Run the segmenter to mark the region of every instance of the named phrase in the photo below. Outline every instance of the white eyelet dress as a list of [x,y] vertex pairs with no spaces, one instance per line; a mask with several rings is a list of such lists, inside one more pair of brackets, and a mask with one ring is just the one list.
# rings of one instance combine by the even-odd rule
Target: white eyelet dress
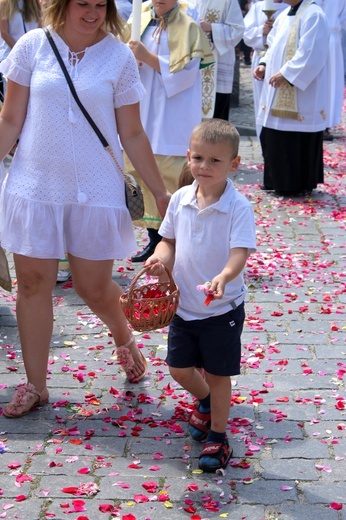
[[[19,254],[37,258],[63,258],[66,251],[78,257],[90,260],[122,259],[137,249],[131,218],[125,204],[124,185],[123,177],[75,102],[59,64],[42,29],[35,29],[23,36],[0,66],[0,71],[13,81],[30,88],[28,108],[18,147],[2,190],[0,213],[1,244],[7,250]],[[127,46],[110,35],[86,50],[82,60],[73,67],[69,62],[69,49],[60,37],[51,30],[55,42],[71,76],[80,99],[111,146],[120,164],[123,164],[115,118],[114,109],[125,105],[137,103],[146,92],[139,79],[138,68],[132,52]]]

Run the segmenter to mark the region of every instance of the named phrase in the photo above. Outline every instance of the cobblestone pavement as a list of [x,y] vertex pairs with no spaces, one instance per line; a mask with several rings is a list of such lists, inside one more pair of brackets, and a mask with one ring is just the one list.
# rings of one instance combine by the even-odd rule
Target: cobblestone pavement
[[[257,224],[259,252],[249,259],[246,276],[248,286],[247,317],[243,336],[242,373],[233,379],[233,394],[228,433],[234,452],[226,474],[201,474],[196,467],[201,447],[186,434],[186,421],[193,401],[170,377],[164,362],[167,342],[167,329],[138,335],[139,344],[148,361],[149,373],[138,386],[127,383],[112,354],[113,346],[107,330],[80,301],[70,283],[56,287],[54,294],[54,328],[49,367],[50,404],[18,420],[9,420],[0,415],[0,518],[31,520],[55,519],[87,520],[119,518],[126,520],[188,519],[193,520],[227,518],[234,520],[346,520],[346,494],[345,459],[346,455],[345,334],[346,271],[345,266],[346,135],[344,125],[332,130],[337,138],[325,144],[326,182],[308,198],[285,199],[260,190],[262,165],[260,149],[255,136],[243,135],[241,139],[242,164],[234,179],[238,187],[253,203]],[[0,408],[8,401],[16,385],[24,380],[15,312],[16,286],[12,262],[9,256],[14,285],[12,294],[0,292]],[[114,262],[114,278],[126,288],[140,267],[126,260]],[[232,119],[238,127],[254,127],[250,104],[233,110]],[[241,67],[242,88],[241,101],[249,98],[249,68]],[[146,234],[137,229],[139,248],[145,243]]]

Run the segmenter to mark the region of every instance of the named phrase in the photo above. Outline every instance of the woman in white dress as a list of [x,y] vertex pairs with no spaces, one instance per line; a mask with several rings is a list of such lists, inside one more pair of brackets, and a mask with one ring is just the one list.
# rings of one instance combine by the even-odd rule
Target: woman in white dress
[[[146,362],[138,349],[119,304],[121,289],[112,279],[113,260],[130,254],[137,248],[130,215],[126,206],[123,176],[85,118],[72,96],[65,78],[43,30],[36,29],[23,36],[0,67],[9,80],[6,98],[0,118],[0,162],[20,134],[20,142],[2,191],[1,210],[1,242],[4,248],[13,252],[18,283],[17,317],[24,363],[28,383],[19,387],[4,411],[6,417],[19,417],[49,400],[46,379],[49,348],[53,326],[52,291],[55,285],[59,259],[67,252],[75,289],[89,307],[109,328],[118,350],[118,359],[130,381],[137,382],[145,375]],[[160,177],[148,139],[140,122],[139,102],[145,92],[139,78],[137,64],[131,50],[115,36],[122,28],[113,0],[52,0],[45,14],[54,41],[71,76],[81,101],[109,143],[121,166],[122,156],[119,139],[139,174],[154,195],[160,214],[164,215],[170,197]]]

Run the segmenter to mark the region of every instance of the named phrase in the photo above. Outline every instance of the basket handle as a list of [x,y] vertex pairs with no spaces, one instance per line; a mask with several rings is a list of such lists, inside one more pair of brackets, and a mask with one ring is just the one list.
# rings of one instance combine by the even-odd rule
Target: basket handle
[[[145,274],[152,266],[151,265],[149,266],[144,266],[133,279],[131,283],[129,288],[129,292],[131,292],[136,284],[139,278]],[[173,290],[177,287],[176,286],[171,273],[169,269],[165,266],[164,267],[164,268],[169,279],[170,289]]]

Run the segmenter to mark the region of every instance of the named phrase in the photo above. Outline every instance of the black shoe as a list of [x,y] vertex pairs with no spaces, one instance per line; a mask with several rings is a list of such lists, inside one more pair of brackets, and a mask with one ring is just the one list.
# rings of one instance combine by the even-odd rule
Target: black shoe
[[297,192],[287,191],[275,190],[275,195],[277,195],[283,197],[297,197],[304,194],[300,191]]
[[333,141],[334,138],[333,135],[331,135],[328,128],[323,131],[323,140],[326,141]]
[[150,243],[139,253],[130,258],[132,262],[143,262],[147,260],[154,252],[157,244],[152,242],[148,242]]

